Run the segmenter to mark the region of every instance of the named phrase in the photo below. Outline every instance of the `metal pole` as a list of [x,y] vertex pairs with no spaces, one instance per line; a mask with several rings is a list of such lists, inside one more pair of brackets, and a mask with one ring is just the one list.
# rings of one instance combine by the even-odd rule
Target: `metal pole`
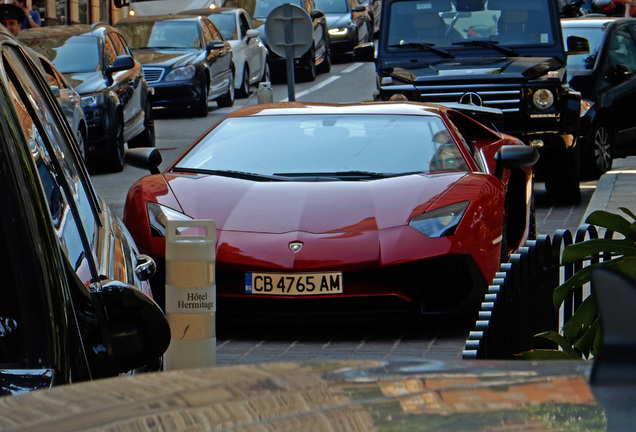
[[291,102],[295,101],[295,84],[294,61],[294,37],[292,21],[292,8],[291,4],[287,3],[284,6],[284,30],[285,38],[286,60],[287,77],[288,99]]

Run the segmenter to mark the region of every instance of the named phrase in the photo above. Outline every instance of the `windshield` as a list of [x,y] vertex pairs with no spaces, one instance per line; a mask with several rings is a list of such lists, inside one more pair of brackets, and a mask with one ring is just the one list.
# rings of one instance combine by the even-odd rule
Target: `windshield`
[[235,40],[239,38],[236,31],[236,17],[233,13],[231,14],[212,14],[208,16],[209,18],[216,26],[221,33],[224,39],[229,40]]
[[70,37],[48,37],[45,39],[28,39],[20,41],[50,60],[61,73],[75,73],[94,72],[100,70],[100,62],[98,37],[94,36],[72,36]]
[[429,44],[436,47],[455,48],[466,46],[476,49],[492,49],[496,46],[522,46],[546,44],[553,44],[554,39],[550,8],[547,0],[417,0],[392,2],[390,13],[388,41],[388,49],[393,51],[403,49],[418,49],[414,44]]
[[193,20],[185,21],[170,20],[166,21],[125,23],[120,23],[116,26],[124,35],[131,49],[158,48],[175,48],[179,49],[188,48],[201,48],[197,22]]
[[590,52],[586,54],[568,55],[567,60],[567,64],[568,68],[579,69],[593,69],[595,65],[597,57],[605,31],[608,23],[600,24],[593,27],[588,26],[582,27],[578,27],[567,25],[562,26],[564,38],[565,39],[570,36],[577,36],[585,38],[589,41]]
[[297,177],[301,175],[325,175],[341,173],[363,173],[376,176],[387,176],[455,170],[467,171],[467,166],[456,144],[452,139],[440,118],[432,116],[360,115],[290,115],[280,116],[231,118],[226,120],[213,130],[177,164],[176,170],[192,170],[217,172],[222,171],[246,173],[263,176]]
[[316,7],[326,14],[347,14],[349,11],[347,5],[347,0],[316,0]]
[[270,14],[272,10],[281,5],[286,3],[290,3],[298,5],[298,2],[291,2],[288,0],[257,0],[256,3],[253,15],[251,15],[255,18],[260,18],[264,19]]

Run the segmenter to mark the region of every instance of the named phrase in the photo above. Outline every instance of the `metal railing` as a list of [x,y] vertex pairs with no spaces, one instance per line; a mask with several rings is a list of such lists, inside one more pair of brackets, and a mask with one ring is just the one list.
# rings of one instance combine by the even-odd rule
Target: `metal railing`
[[[462,355],[463,359],[514,359],[518,353],[533,349],[556,348],[556,345],[545,339],[534,337],[539,333],[550,330],[559,331],[563,322],[567,321],[589,293],[589,289],[587,285],[578,288],[564,303],[560,310],[556,310],[553,304],[553,290],[584,266],[611,259],[611,254],[606,253],[591,257],[589,260],[561,266],[562,251],[568,245],[599,237],[599,232],[594,225],[580,225],[574,237],[569,230],[558,230],[552,237],[544,235],[530,241],[510,258],[509,262],[503,263],[488,289],[481,306],[474,330],[470,332]],[[613,239],[614,233],[608,230],[604,233],[604,238]]]

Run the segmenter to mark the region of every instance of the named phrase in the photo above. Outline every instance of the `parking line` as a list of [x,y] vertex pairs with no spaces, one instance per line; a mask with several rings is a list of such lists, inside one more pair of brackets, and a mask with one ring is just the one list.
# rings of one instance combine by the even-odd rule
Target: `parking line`
[[354,71],[359,68],[363,66],[363,63],[354,63],[341,72],[342,73],[349,73]]
[[[296,94],[296,98],[302,97],[327,85],[340,78],[339,76],[332,76],[320,83]],[[288,102],[288,98],[284,98],[286,99],[281,100],[281,102]]]

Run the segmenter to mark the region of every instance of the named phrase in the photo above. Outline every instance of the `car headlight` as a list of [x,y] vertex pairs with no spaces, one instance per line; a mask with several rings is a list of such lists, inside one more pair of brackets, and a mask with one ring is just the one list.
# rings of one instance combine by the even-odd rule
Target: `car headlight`
[[103,105],[104,101],[104,93],[94,93],[92,94],[85,95],[81,97],[82,108],[94,108]]
[[194,65],[188,65],[190,66],[179,67],[172,70],[168,73],[164,79],[164,81],[181,81],[188,80],[192,79],[195,75],[196,70]]
[[328,34],[332,36],[343,36],[348,34],[351,30],[349,27],[339,27],[337,28],[331,28],[328,30]]
[[538,109],[543,110],[547,110],[553,105],[554,101],[554,95],[550,90],[546,89],[538,89],[533,95],[533,105]]
[[414,217],[409,223],[410,226],[430,238],[434,238],[453,235],[462,218],[465,211],[469,205],[469,201],[464,201],[433,210]]
[[146,208],[147,206],[148,219],[151,232],[151,235],[157,237],[166,237],[166,233],[167,221],[174,221],[193,220],[193,218],[183,213],[168,207],[152,202],[148,202]]

